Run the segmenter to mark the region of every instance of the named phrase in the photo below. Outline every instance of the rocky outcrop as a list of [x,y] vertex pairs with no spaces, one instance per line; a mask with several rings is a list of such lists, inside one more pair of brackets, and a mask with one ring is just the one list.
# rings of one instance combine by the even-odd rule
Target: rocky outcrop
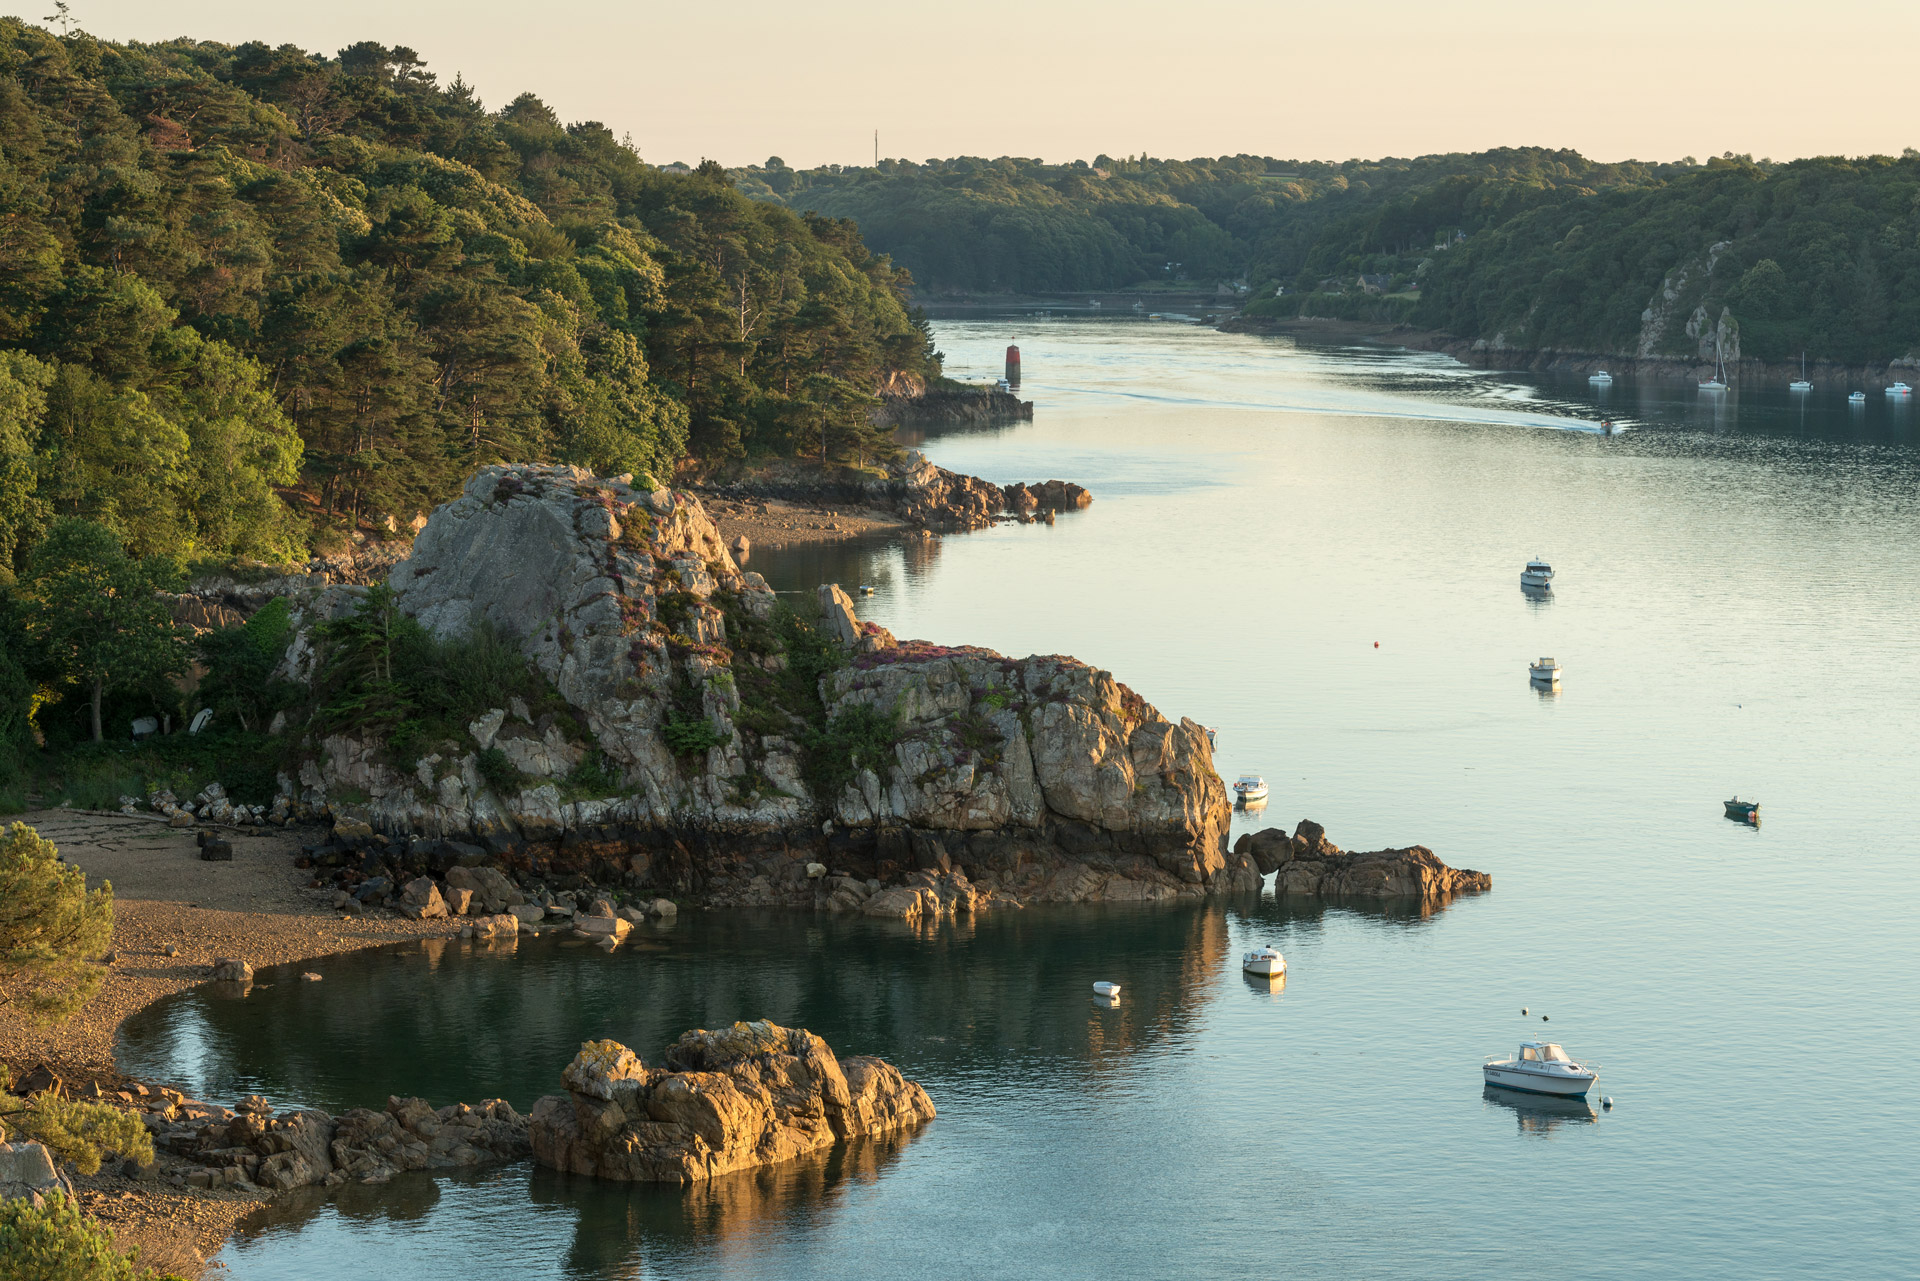
[[994,388],[945,383],[932,388],[905,385],[896,392],[883,391],[880,405],[872,415],[876,422],[911,428],[946,427],[986,427],[1033,420],[1033,402],[1020,400],[1016,394]]
[[822,1039],[806,1031],[760,1021],[716,1031],[690,1031],[665,1050],[665,1067],[651,1070],[625,1046],[613,1041],[588,1042],[561,1076],[568,1093],[539,1099],[529,1116],[529,1133],[535,1161],[552,1169],[611,1180],[693,1184],[733,1171],[776,1164],[858,1137],[917,1125],[935,1116],[925,1091],[878,1058],[853,1057],[841,1063]]
[[0,1142],[0,1203],[23,1198],[37,1209],[45,1208],[50,1197],[74,1195],[72,1185],[60,1170],[49,1149],[42,1144],[31,1141]]
[[1490,890],[1490,874],[1445,866],[1430,850],[1422,846],[1357,853],[1344,852],[1327,840],[1322,826],[1311,821],[1302,821],[1291,838],[1283,829],[1271,828],[1242,836],[1234,845],[1235,855],[1251,859],[1261,875],[1275,875],[1276,894],[1334,899],[1409,900],[1435,905],[1461,894]]
[[[572,888],[590,883],[694,895],[712,904],[756,903],[868,910],[921,919],[1022,899],[1154,899],[1222,890],[1229,806],[1200,725],[1169,721],[1110,674],[1061,656],[1014,659],[981,649],[903,642],[859,618],[844,591],[822,589],[823,628],[846,653],[799,708],[775,697],[790,657],[773,624],[775,599],[758,575],[740,571],[696,497],[560,467],[487,467],[470,481],[460,499],[435,511],[390,582],[400,607],[443,637],[485,624],[514,639],[571,711],[539,718],[517,698],[474,719],[463,736],[401,761],[379,737],[341,733],[323,738],[300,770],[298,806],[330,812],[341,849],[366,849],[360,870],[383,903],[406,880],[402,908],[437,916],[455,890],[471,891],[470,913],[521,912],[503,868]],[[333,587],[304,603],[285,670],[296,679],[312,674],[311,624],[352,607]],[[951,878],[904,903],[869,909],[871,895],[922,872]],[[584,793],[570,774],[592,753],[598,790]],[[514,784],[480,759],[489,751],[505,755]],[[414,882],[423,872],[446,878],[444,891]]]
[[907,450],[887,465],[883,473],[856,471],[830,473],[783,463],[759,474],[709,486],[711,493],[738,500],[782,499],[827,507],[850,506],[887,514],[924,529],[946,532],[980,529],[1000,519],[1031,519],[1038,513],[1075,510],[1091,504],[1091,495],[1081,486],[1058,480],[1002,487],[985,480],[939,468],[917,450]]
[[229,1108],[197,1102],[169,1089],[136,1085],[98,1100],[133,1110],[153,1135],[159,1165],[143,1174],[186,1186],[255,1188],[273,1192],[314,1185],[332,1187],[351,1181],[377,1184],[405,1170],[448,1170],[522,1159],[529,1154],[526,1119],[501,1099],[477,1105],[454,1104],[436,1109],[421,1099],[390,1097],[384,1110],[356,1108],[336,1117],[314,1109],[275,1110],[256,1094]]

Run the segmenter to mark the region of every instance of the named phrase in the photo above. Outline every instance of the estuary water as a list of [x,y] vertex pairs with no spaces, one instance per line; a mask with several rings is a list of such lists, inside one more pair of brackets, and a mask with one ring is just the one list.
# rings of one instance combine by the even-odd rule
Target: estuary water
[[[1008,341],[1021,344],[1033,423],[925,439],[936,462],[1001,482],[1074,479],[1096,495],[1085,512],[939,540],[756,551],[751,563],[782,588],[871,583],[862,613],[902,636],[1080,657],[1111,670],[1166,713],[1218,727],[1221,773],[1263,772],[1274,796],[1235,830],[1315,819],[1345,848],[1425,843],[1447,862],[1492,872],[1494,889],[1423,918],[1254,898],[1165,908],[1037,907],[932,931],[794,913],[689,914],[612,955],[556,939],[498,952],[445,942],[321,961],[318,985],[267,972],[244,1001],[186,992],[128,1026],[122,1064],[223,1098],[258,1089],[279,1104],[380,1105],[389,1093],[531,1105],[584,1037],[616,1036],[651,1058],[683,1028],[762,1016],[812,1027],[843,1053],[880,1053],[927,1087],[941,1115],[919,1133],[690,1192],[594,1185],[516,1166],[465,1179],[412,1176],[277,1210],[221,1256],[236,1280],[403,1273],[416,1278],[1470,1277],[1507,1269],[1579,1277],[1907,1277],[1920,1250],[1920,1103],[1909,1082],[1920,1053],[1916,782],[1920,735],[1920,430],[1904,404],[1847,409],[1844,388],[1722,393],[1480,373],[1436,355],[1328,346],[1140,321],[1008,319],[939,323],[952,373],[992,377]],[[1538,1037],[1603,1065],[1592,1108],[1483,1092],[1479,1061]],[[1283,987],[1243,979],[1239,953],[1268,942],[1288,956]],[[1524,597],[1518,571],[1535,554],[1556,567],[1551,599]],[[1566,668],[1558,694],[1531,689],[1525,666],[1545,654]],[[1764,803],[1759,829],[1724,821],[1719,802],[1735,794]],[[1117,1010],[1088,1002],[1096,978],[1125,985]]]

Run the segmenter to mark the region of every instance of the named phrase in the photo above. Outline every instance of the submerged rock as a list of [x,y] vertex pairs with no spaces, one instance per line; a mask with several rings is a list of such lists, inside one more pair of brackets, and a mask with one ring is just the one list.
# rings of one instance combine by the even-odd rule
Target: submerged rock
[[774,1164],[826,1148],[841,1140],[919,1124],[936,1114],[923,1089],[877,1058],[855,1057],[841,1063],[822,1039],[808,1032],[759,1021],[716,1031],[692,1030],[667,1049],[663,1069],[648,1069],[624,1046],[612,1041],[588,1042],[562,1075],[570,1093],[539,1099],[529,1116],[529,1134],[536,1162],[562,1171],[621,1181],[695,1183],[735,1170]]

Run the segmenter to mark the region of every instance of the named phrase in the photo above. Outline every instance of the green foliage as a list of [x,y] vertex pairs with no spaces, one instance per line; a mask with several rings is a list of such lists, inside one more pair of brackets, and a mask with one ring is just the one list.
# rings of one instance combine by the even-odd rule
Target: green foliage
[[176,584],[177,571],[173,563],[154,556],[135,561],[126,554],[118,538],[101,524],[69,517],[56,522],[31,555],[21,587],[27,636],[62,682],[83,688],[89,697],[94,741],[103,738],[101,708],[107,692],[131,687],[184,670],[187,655],[184,637],[172,622],[168,606],[155,593]]
[[1087,291],[1176,281],[1209,282],[1243,275],[1248,281],[1310,284],[1321,276],[1379,272],[1382,258],[1407,259],[1407,270],[1441,238],[1497,224],[1538,204],[1650,180],[1663,169],[1641,164],[1600,165],[1569,151],[1502,149],[1478,153],[1328,163],[1243,155],[1180,161],[1130,157],[1052,164],[1027,159],[962,157],[923,164],[889,159],[876,168],[830,167],[803,172],[773,165],[734,171],[740,188],[762,199],[854,220],[868,243],[901,264],[930,290],[986,292]]
[[113,894],[109,883],[89,892],[83,872],[59,860],[55,846],[25,824],[15,823],[0,838],[0,1009],[8,1020],[37,1024],[58,1022],[77,1010],[98,989],[103,973],[96,959],[108,949],[113,926]]
[[242,624],[207,633],[199,639],[199,654],[208,671],[198,689],[203,705],[237,721],[246,732],[264,730],[275,712],[295,706],[304,693],[295,683],[273,677],[290,641],[293,629],[285,599],[275,597]]
[[72,1162],[81,1174],[97,1174],[106,1155],[112,1153],[144,1165],[152,1163],[155,1155],[151,1134],[136,1114],[107,1104],[61,1099],[48,1090],[25,1101],[0,1091],[0,1134],[12,1132],[45,1144],[58,1160]]
[[0,1202],[0,1281],[144,1281],[159,1274],[138,1267],[133,1253],[121,1254],[114,1245],[111,1229],[85,1216],[73,1200],[55,1195],[39,1210],[24,1198]]
[[703,715],[689,713],[677,707],[669,707],[663,721],[662,730],[664,738],[671,751],[680,756],[698,757],[725,741],[710,719]]
[[[1657,353],[1700,358],[1700,340],[1684,332],[1688,317],[1702,307],[1713,324],[1726,312],[1740,332],[1740,355],[1785,362],[1805,349],[1812,358],[1880,362],[1911,351],[1920,323],[1920,156],[1821,158],[1770,166],[1727,157],[1644,186],[1607,191],[1529,211],[1483,233],[1431,270],[1414,320],[1464,335],[1504,333],[1513,346],[1633,352],[1646,335]],[[1643,332],[1643,313],[1658,301],[1666,313],[1665,326]]]
[[708,460],[790,448],[790,419],[820,399],[800,385],[812,374],[843,380],[864,398],[892,373],[938,374],[925,326],[902,303],[908,277],[862,244],[851,226],[748,199],[713,165],[691,175],[652,168],[597,122],[563,123],[531,93],[489,112],[461,80],[442,85],[414,53],[361,41],[333,59],[285,45],[177,40],[137,45],[70,39],[7,17],[0,28],[0,565],[15,566],[56,516],[83,516],[107,526],[132,550],[290,559],[330,531],[430,509],[481,464],[508,459],[571,461],[604,472],[668,476],[689,451]]
[[476,768],[487,787],[498,796],[508,798],[517,796],[527,780],[525,775],[513,765],[503,750],[496,746],[484,749],[476,755]]
[[222,727],[217,725],[195,736],[179,732],[135,742],[112,740],[99,744],[78,742],[29,760],[38,777],[37,789],[53,804],[65,803],[79,809],[116,809],[121,795],[142,796],[165,787],[186,798],[208,783],[218,781],[238,803],[268,804],[277,790],[277,774],[297,747],[297,741]]
[[803,741],[807,751],[803,772],[813,793],[822,803],[831,804],[862,769],[882,770],[890,758],[899,733],[900,718],[896,709],[882,710],[858,704],[829,719],[821,728],[809,730]]
[[464,740],[467,725],[490,709],[502,707],[517,695],[535,716],[552,715],[577,737],[581,732],[569,706],[527,660],[517,644],[484,623],[465,636],[441,639],[399,610],[390,589],[382,583],[371,588],[356,612],[319,628],[323,649],[314,684],[315,720],[324,731],[369,730],[383,733],[396,760],[409,763],[438,743]]
[[561,782],[560,791],[564,800],[598,799],[614,795],[623,790],[624,782],[621,773],[611,760],[599,751],[590,751],[569,773]]

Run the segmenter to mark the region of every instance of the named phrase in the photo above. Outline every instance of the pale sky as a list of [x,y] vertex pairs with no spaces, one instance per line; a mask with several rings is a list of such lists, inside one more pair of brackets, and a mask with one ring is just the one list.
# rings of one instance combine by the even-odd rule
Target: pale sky
[[[100,38],[289,42],[330,54],[361,38],[414,47],[445,81],[462,72],[491,109],[530,89],[566,120],[597,119],[630,136],[645,160],[755,164],[776,153],[794,166],[870,163],[876,127],[883,156],[1022,155],[1055,161],[1139,153],[1178,158],[1239,153],[1332,160],[1517,145],[1570,146],[1596,159],[1669,159],[1734,152],[1781,159],[1814,154],[1894,152],[1920,144],[1914,87],[1920,64],[1920,2],[1872,0],[1787,4],[1774,0],[1626,0],[1581,6],[1529,0],[1374,0],[1340,4],[1274,0],[983,0],[957,6],[854,0],[711,0],[671,4],[602,0],[70,0],[77,23]],[[13,0],[2,7],[37,21],[53,0]]]

